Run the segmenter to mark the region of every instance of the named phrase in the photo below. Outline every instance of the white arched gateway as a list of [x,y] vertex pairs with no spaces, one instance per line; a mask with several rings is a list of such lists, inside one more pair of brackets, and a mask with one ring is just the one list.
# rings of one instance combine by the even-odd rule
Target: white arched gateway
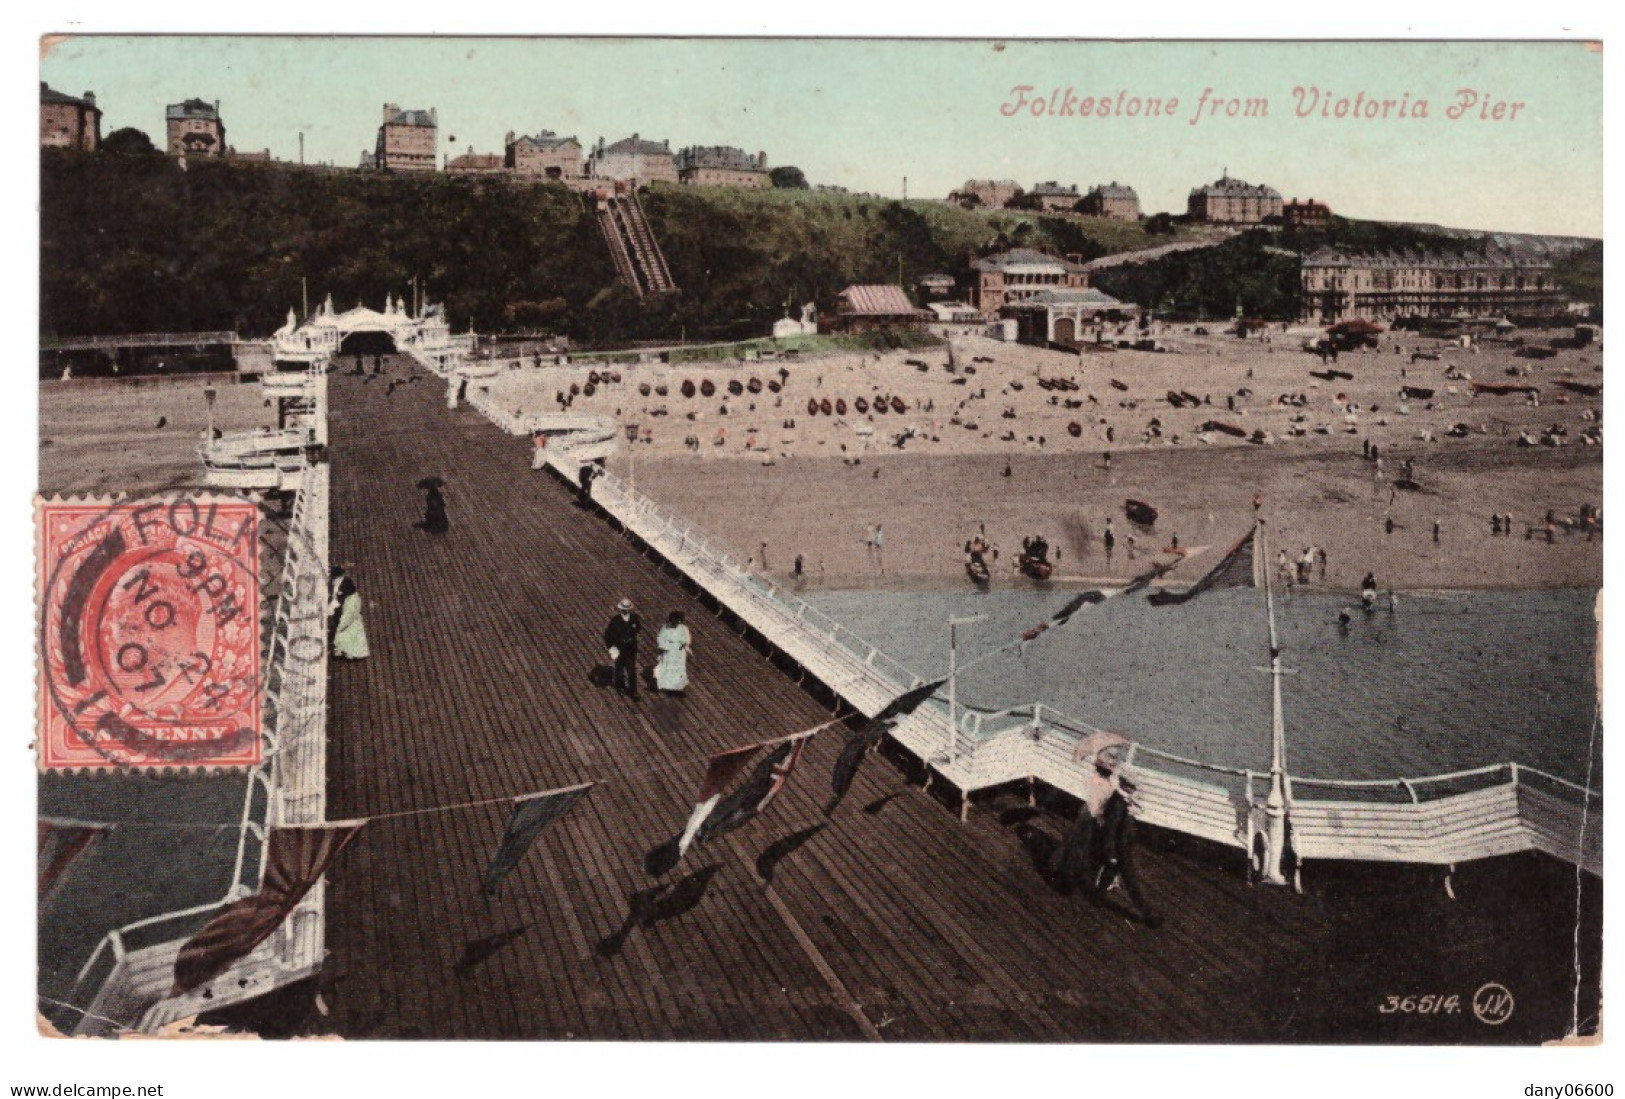
[[397,351],[410,355],[426,367],[442,373],[453,366],[474,347],[474,331],[454,337],[442,305],[426,304],[419,316],[413,316],[399,297],[387,296],[383,312],[360,305],[341,313],[336,311],[330,294],[316,313],[300,324],[291,308],[286,323],[273,335],[273,351],[277,363],[307,365],[340,355],[345,340],[353,335],[373,333],[390,337]]
[[363,334],[387,337],[393,350],[410,356],[421,366],[441,376],[464,368],[475,339],[472,332],[454,337],[441,305],[426,305],[419,316],[412,316],[401,299],[388,296],[382,312],[359,305],[345,312],[336,312],[330,295],[317,310],[301,324],[291,308],[285,324],[268,340],[275,369],[260,376],[262,392],[277,403],[277,427],[259,430],[225,433],[204,441],[200,452],[208,485],[239,489],[295,491],[311,448],[326,445],[326,374],[350,337]]

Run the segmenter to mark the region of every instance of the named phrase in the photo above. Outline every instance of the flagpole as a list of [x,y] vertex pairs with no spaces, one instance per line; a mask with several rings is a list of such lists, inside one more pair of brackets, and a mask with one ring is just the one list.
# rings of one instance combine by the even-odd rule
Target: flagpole
[[1265,589],[1269,628],[1270,665],[1267,670],[1272,682],[1271,783],[1265,806],[1268,848],[1262,880],[1272,885],[1285,885],[1287,881],[1281,869],[1285,843],[1286,818],[1284,724],[1280,678],[1285,673],[1281,665],[1281,651],[1275,619],[1272,584],[1268,567],[1267,539],[1263,519],[1257,522],[1259,551],[1265,559]]
[[957,627],[985,620],[987,616],[982,614],[962,617],[948,617],[947,622],[950,634],[949,671],[948,678],[949,704],[949,729],[946,746],[945,761],[949,766],[955,762],[956,737],[958,724],[956,683],[957,669]]

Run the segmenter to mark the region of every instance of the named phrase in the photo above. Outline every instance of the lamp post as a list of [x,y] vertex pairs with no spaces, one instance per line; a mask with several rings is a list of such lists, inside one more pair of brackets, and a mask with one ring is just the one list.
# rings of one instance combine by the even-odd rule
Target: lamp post
[[950,728],[946,745],[945,760],[950,766],[955,760],[955,739],[957,731],[957,698],[956,685],[957,663],[957,627],[983,621],[987,617],[984,613],[970,616],[956,617],[950,616],[947,620],[950,633],[949,671],[948,678]]
[[1258,536],[1255,542],[1265,561],[1265,587],[1269,624],[1270,666],[1265,670],[1271,677],[1272,689],[1271,782],[1265,805],[1267,828],[1267,848],[1263,879],[1267,884],[1280,885],[1288,884],[1281,867],[1285,844],[1287,813],[1285,786],[1284,739],[1285,735],[1280,676],[1290,673],[1281,666],[1281,650],[1275,620],[1272,588],[1263,519],[1257,521]]

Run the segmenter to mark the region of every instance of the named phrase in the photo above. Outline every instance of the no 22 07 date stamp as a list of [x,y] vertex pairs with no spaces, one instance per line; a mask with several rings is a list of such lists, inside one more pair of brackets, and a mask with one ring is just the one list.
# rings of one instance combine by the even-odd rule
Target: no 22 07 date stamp
[[258,510],[250,501],[182,494],[168,498],[118,502],[40,501],[37,512],[39,588],[39,766],[43,769],[76,769],[251,766],[261,761]]

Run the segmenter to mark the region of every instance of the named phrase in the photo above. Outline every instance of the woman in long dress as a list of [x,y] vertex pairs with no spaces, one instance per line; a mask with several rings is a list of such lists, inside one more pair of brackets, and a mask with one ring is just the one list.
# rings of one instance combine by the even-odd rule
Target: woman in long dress
[[340,565],[331,567],[329,589],[329,611],[332,637],[331,649],[334,656],[351,660],[359,660],[371,655],[361,611],[361,601],[357,586]]
[[687,660],[691,645],[691,637],[682,612],[673,610],[656,636],[656,644],[660,655],[655,670],[656,687],[664,693],[681,694],[688,686]]
[[426,487],[425,506],[425,516],[421,527],[430,533],[443,534],[449,530],[449,523],[444,496],[438,484],[431,483]]

